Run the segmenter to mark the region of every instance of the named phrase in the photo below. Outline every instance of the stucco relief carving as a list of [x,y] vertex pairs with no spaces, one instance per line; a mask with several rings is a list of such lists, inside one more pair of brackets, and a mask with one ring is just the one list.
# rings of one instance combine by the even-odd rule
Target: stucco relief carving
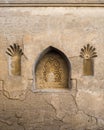
[[68,66],[66,61],[59,53],[54,51],[49,51],[51,52],[46,53],[39,62],[37,67],[36,70],[36,84],[37,88],[68,88],[68,81],[69,75]]
[[8,47],[6,52],[10,57],[10,62],[9,71],[11,75],[21,75],[21,56],[23,55],[23,51],[22,50],[18,44],[12,44],[14,45],[10,45],[9,48]]
[[61,68],[60,63],[57,58],[53,57],[55,56],[50,56],[47,60],[44,66],[43,72],[44,76],[44,80],[47,82],[60,82],[61,80],[61,70],[62,72]]
[[85,45],[82,49],[81,47],[80,57],[83,58],[83,71],[84,75],[87,75],[85,76],[89,75],[93,75],[94,73],[93,59],[93,58],[97,57],[97,53],[95,52],[96,48],[95,48],[89,44],[88,43],[86,47]]

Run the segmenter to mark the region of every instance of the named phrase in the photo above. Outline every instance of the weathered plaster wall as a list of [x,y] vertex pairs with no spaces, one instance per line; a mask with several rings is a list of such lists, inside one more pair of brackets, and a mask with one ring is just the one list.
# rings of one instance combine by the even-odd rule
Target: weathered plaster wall
[[[8,8],[0,8],[0,130],[104,130],[104,8],[87,8],[63,7],[54,8],[50,7],[44,8],[32,8],[27,7],[23,8],[10,7]],[[72,89],[59,91],[57,90],[40,91],[35,91],[35,87],[34,78],[35,78],[34,69],[35,63],[37,59],[41,52],[49,46],[55,47],[64,52],[70,61],[72,70],[71,73],[72,85]],[[14,43],[19,43],[24,52],[25,56],[22,56],[22,72],[21,76],[10,76],[8,68],[9,58],[5,52],[8,46]],[[79,55],[81,47],[89,43],[94,46],[97,50],[98,56],[94,61],[94,76],[83,76],[82,67],[83,63]]]

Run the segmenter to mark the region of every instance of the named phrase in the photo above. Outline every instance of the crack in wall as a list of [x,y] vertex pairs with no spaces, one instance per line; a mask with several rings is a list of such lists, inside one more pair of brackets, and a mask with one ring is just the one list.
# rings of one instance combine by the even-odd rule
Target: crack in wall
[[77,91],[75,96],[74,96],[71,94],[72,97],[74,102],[75,102],[76,107],[77,109],[77,113],[80,112],[82,112],[86,115],[92,119],[93,117],[95,119],[97,127],[98,125],[98,120],[100,119],[95,116],[88,114],[83,110],[80,110],[76,99],[77,97],[78,90],[77,85],[77,79],[75,79],[76,81],[76,89]]
[[[100,118],[97,117],[86,113],[84,110],[79,109],[79,107],[76,99],[77,97],[78,90],[77,85],[77,79],[73,79],[76,81],[76,92],[75,97],[72,93],[71,96],[74,102],[77,109],[77,112],[75,115],[79,113],[78,112],[82,112],[84,115],[88,116],[91,120],[95,119],[97,127],[99,124],[98,122]],[[2,81],[2,90],[0,90],[3,94],[3,97],[4,95],[7,99],[12,100],[17,100],[22,101],[26,100],[27,96],[30,96],[28,95],[29,91],[32,93],[34,93],[32,91],[28,89],[25,95],[25,98],[23,100],[19,99],[15,99],[11,98],[9,92],[4,89],[4,82],[5,81],[1,80],[0,81]],[[51,106],[55,113],[56,117],[57,120],[61,122],[62,122],[62,125],[64,123],[63,119],[65,118],[66,114],[62,115],[64,116],[60,118],[58,117],[57,116],[57,110],[53,104],[44,99],[46,103],[50,106]],[[26,124],[22,124],[20,120],[21,120],[22,117],[20,117],[16,116],[17,122],[18,125],[24,128],[22,129],[25,130],[26,130],[25,125]],[[6,121],[2,119],[0,119],[0,122],[8,125],[9,126],[13,125],[13,123],[9,121]],[[40,123],[41,125],[41,122]]]
[[0,118],[0,122],[9,126],[12,126],[13,124],[14,123],[7,120],[1,119]]
[[[24,113],[20,112],[19,113],[17,112],[15,113],[15,117],[17,120],[17,124],[23,128],[23,130],[26,130],[22,117],[22,114]],[[21,120],[22,118],[22,122]]]
[[10,100],[17,100],[22,101],[26,100],[29,90],[27,89],[28,90],[24,90],[26,91],[24,95],[24,96],[23,100],[22,98],[15,98],[11,97],[10,93],[6,90],[5,91],[4,84],[4,80],[1,80],[0,81],[2,81],[2,90],[0,90],[2,92],[3,96]]

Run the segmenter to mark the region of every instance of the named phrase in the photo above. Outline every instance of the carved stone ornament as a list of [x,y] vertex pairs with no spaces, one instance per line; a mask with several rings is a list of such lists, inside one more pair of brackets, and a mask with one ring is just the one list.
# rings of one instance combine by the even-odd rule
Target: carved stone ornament
[[9,49],[8,47],[6,52],[10,57],[10,69],[9,67],[10,71],[10,74],[15,75],[21,75],[21,57],[23,54],[23,52],[19,45],[14,43],[14,44],[9,46]]
[[87,44],[87,46],[83,46],[85,47],[81,48],[80,57],[83,58],[83,72],[85,76],[92,75],[94,74],[94,64],[93,61],[94,63],[93,58],[97,57],[97,53],[94,51],[97,49],[92,46],[89,45],[91,44]]
[[53,47],[50,47],[48,48],[44,51],[42,53],[41,58],[40,58],[36,67],[36,87],[39,89],[66,89],[70,87],[71,87],[70,82],[70,73],[69,75],[70,71],[70,67],[69,63],[70,64],[63,53],[59,50]]

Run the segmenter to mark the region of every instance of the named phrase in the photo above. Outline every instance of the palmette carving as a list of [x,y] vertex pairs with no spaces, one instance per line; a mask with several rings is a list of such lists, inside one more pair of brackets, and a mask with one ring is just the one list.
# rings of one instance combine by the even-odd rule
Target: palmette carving
[[85,47],[81,48],[80,57],[86,59],[90,59],[96,57],[97,57],[97,53],[94,51],[97,49],[92,46],[89,45],[91,44],[87,44],[87,46],[83,46]]
[[83,58],[83,72],[85,76],[92,75],[94,74],[94,65],[93,58],[97,57],[97,52],[94,51],[97,49],[92,46],[89,45],[91,44],[87,44],[87,46],[83,46],[85,47],[81,48],[80,57]]
[[8,47],[6,52],[10,57],[10,69],[9,67],[10,71],[9,72],[11,73],[9,74],[16,75],[21,75],[21,56],[23,55],[23,51],[22,50],[18,44],[12,44],[14,45],[10,45],[9,48]]

